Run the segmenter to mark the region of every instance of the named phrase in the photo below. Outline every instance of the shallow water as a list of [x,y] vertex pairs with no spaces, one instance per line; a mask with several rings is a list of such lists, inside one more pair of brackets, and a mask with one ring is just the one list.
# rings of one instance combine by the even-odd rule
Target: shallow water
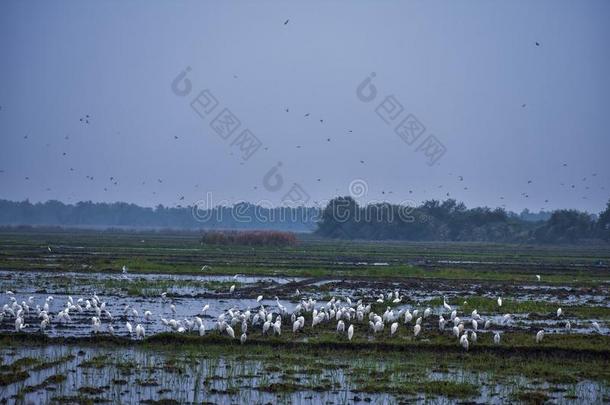
[[[192,320],[195,316],[201,317],[207,330],[213,328],[219,315],[231,309],[256,311],[261,305],[278,313],[277,301],[270,299],[264,299],[259,303],[254,299],[239,299],[223,298],[212,301],[190,298],[176,298],[171,300],[159,298],[114,296],[107,300],[100,296],[101,301],[106,303],[106,308],[113,316],[112,321],[102,314],[102,332],[107,332],[108,325],[112,324],[117,336],[129,336],[126,326],[127,321],[131,322],[134,328],[138,323],[143,325],[148,335],[171,330],[160,322],[161,318],[181,320],[186,319]],[[70,313],[71,321],[65,322],[53,321],[44,333],[50,336],[88,336],[92,333],[91,322],[91,317],[96,315],[94,310],[85,310],[81,313],[73,309]],[[38,332],[40,320],[36,317],[35,305],[43,306],[48,295],[33,293],[29,294],[15,293],[16,302],[27,301],[29,297],[34,297],[34,306],[25,317],[26,324],[30,324],[22,331],[27,332]],[[49,312],[55,315],[63,309],[68,299],[68,295],[54,294],[54,299],[49,305]],[[14,318],[6,317],[0,324],[0,331],[14,331]],[[293,303],[279,300],[280,304],[291,310],[295,309]],[[144,315],[145,311],[149,311],[153,314],[150,320],[145,320]],[[210,304],[209,308],[203,316],[202,311],[204,304]],[[81,297],[73,296],[74,303]],[[171,304],[175,305],[175,314],[171,308]],[[1,300],[0,304],[4,305],[7,301]],[[129,310],[125,311],[125,305],[129,305]],[[137,311],[138,315],[133,314],[132,309]],[[82,299],[91,299],[89,296]]]
[[[245,284],[272,284],[283,285],[304,280],[304,278],[291,277],[250,276],[240,275],[235,276],[221,275],[185,275],[163,274],[124,274],[92,272],[82,273],[36,272],[0,271],[0,285],[4,291],[10,289],[23,292],[34,292],[42,290],[49,294],[66,292],[66,284],[69,283],[70,293],[77,294],[89,294],[93,286],[98,285],[102,286],[110,280],[125,285],[129,283],[147,282],[152,285],[156,282],[174,283],[167,292],[176,295],[190,295],[210,291],[203,286],[209,282],[219,282]],[[119,289],[111,289],[103,291],[105,295],[121,294]]]
[[[56,299],[50,303],[50,313],[55,315],[64,308],[70,295],[75,302],[80,298],[84,301],[97,293],[112,315],[112,320],[102,314],[101,332],[106,332],[112,323],[117,335],[124,336],[128,334],[125,324],[128,320],[134,326],[139,323],[143,325],[148,335],[170,330],[160,322],[161,318],[181,320],[193,320],[195,316],[201,317],[207,330],[215,326],[217,317],[229,310],[257,310],[262,304],[268,311],[279,312],[278,301],[271,298],[280,295],[279,304],[292,313],[300,297],[318,300],[316,307],[324,306],[331,295],[341,299],[341,306],[345,305],[349,296],[354,304],[361,298],[365,303],[374,303],[380,294],[398,291],[405,302],[395,305],[394,311],[418,309],[422,315],[430,300],[443,296],[451,297],[473,295],[481,288],[481,284],[439,283],[437,290],[427,285],[405,288],[400,282],[308,279],[292,277],[277,277],[190,275],[79,273],[16,272],[0,271],[0,291],[12,290],[17,303],[27,302],[33,296],[30,312],[25,314],[26,327],[23,332],[38,332],[40,321],[36,316],[36,304],[42,307],[49,294]],[[585,320],[572,317],[567,311],[561,318],[531,319],[527,313],[515,313],[507,325],[502,318],[503,312],[486,314],[480,310],[483,321],[479,321],[479,333],[487,333],[482,329],[486,319],[493,321],[489,331],[528,330],[542,327],[549,333],[596,333],[591,322],[597,320],[604,335],[610,333],[610,329],[604,320],[595,319]],[[602,294],[577,294],[578,288],[537,286],[524,289],[509,299],[552,302],[560,305],[593,305],[603,307],[610,306],[607,296]],[[96,313],[92,310],[80,312],[71,310],[71,321],[62,323],[53,321],[45,332],[51,336],[86,336],[91,334],[91,319]],[[438,323],[438,315],[442,313],[449,322],[448,312],[441,306],[432,306],[433,314],[425,323],[425,328],[434,328]],[[0,331],[15,331],[15,318],[7,313],[0,321]],[[126,292],[131,285],[148,286],[143,288],[144,296],[131,295]],[[470,312],[463,313],[458,306],[458,315],[466,324],[466,330],[470,329]],[[222,292],[207,288],[209,282],[223,282]],[[11,304],[9,295],[0,294],[0,305]],[[143,319],[145,310],[153,313],[150,320]],[[231,295],[227,287],[234,283],[238,286]],[[200,311],[205,304],[211,305],[204,316]],[[566,330],[565,323],[569,320],[573,326],[571,331]],[[168,299],[161,299],[161,291],[168,292]],[[263,294],[264,300],[257,304],[256,297]],[[296,287],[301,288],[301,295],[296,295]],[[490,291],[483,296],[495,298]],[[446,328],[450,330],[452,326],[448,321]],[[175,305],[175,314],[171,309],[171,304]],[[562,295],[555,295],[558,290]]]
[[[181,403],[196,403],[204,400],[221,403],[235,402],[268,403],[312,403],[316,404],[358,402],[379,404],[394,403],[406,400],[417,403],[455,403],[456,399],[424,394],[408,395],[395,395],[387,393],[359,393],[359,385],[350,371],[351,367],[322,369],[315,373],[306,372],[304,367],[292,366],[277,368],[277,362],[272,358],[215,354],[194,358],[178,350],[168,351],[130,347],[107,348],[50,345],[9,348],[0,348],[2,364],[12,364],[15,360],[27,357],[49,361],[63,359],[58,363],[39,370],[34,367],[24,367],[29,374],[25,380],[0,387],[0,398],[11,400],[19,399],[25,403],[46,403],[63,398],[76,396],[122,403],[139,403],[145,400],[173,399]],[[442,372],[423,369],[422,377],[429,381],[445,381],[474,384],[480,392],[467,400],[482,403],[500,404],[512,400],[515,393],[525,389],[547,390],[551,401],[565,403],[572,401],[576,403],[602,403],[609,390],[603,383],[587,380],[572,384],[556,384],[552,386],[544,381],[531,381],[519,376],[513,376],[500,383],[487,373],[450,369]],[[285,383],[297,381],[299,386],[296,392],[265,392],[274,383]],[[66,376],[64,381],[36,387],[51,376]],[[374,369],[380,371],[389,366],[383,359],[374,363]],[[361,360],[355,359],[349,363],[356,368],[365,365]],[[403,372],[395,377],[397,382],[410,377]],[[567,393],[576,396],[568,400]]]

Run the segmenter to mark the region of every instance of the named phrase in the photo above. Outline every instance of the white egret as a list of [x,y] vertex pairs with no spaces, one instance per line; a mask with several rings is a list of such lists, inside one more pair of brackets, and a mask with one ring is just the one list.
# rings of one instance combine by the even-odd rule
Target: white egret
[[447,303],[445,298],[443,295],[443,307],[448,311],[452,311],[452,310],[451,306]]
[[345,325],[343,320],[339,320],[337,324],[337,332],[340,333],[345,331]]
[[281,318],[278,316],[275,323],[271,326],[273,326],[274,334],[282,335],[281,334]]
[[536,343],[540,343],[543,340],[544,336],[544,330],[540,330],[536,335],[535,339]]
[[500,344],[500,338],[501,340],[500,334],[496,332],[494,335],[493,340],[496,345]]
[[593,323],[592,321],[592,325],[595,330],[600,334],[602,333],[601,330],[601,328],[598,322],[594,321]]
[[468,351],[469,347],[469,342],[466,334],[465,334],[461,336],[460,341],[461,346],[467,351]]
[[145,331],[144,327],[140,324],[137,324],[136,328],[135,329],[136,334],[136,338],[144,338],[145,336]]
[[[264,336],[266,334],[271,326],[271,322],[272,321],[268,320],[264,322],[262,331]],[[314,316],[314,322],[316,318]]]
[[445,324],[445,320],[441,314],[439,317],[439,321],[438,326],[439,324],[439,330],[443,331]]
[[93,317],[91,318],[92,322],[92,327],[93,333],[99,333],[99,331],[101,324],[100,320],[96,317]]
[[348,340],[350,340],[351,342],[354,333],[354,329],[353,324],[351,324],[348,329]]
[[18,332],[27,327],[27,326],[22,318],[18,316],[15,321],[15,331]]

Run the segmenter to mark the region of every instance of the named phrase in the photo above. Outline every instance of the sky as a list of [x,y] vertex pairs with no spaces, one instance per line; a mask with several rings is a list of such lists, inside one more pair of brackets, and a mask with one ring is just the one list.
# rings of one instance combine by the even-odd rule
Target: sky
[[247,201],[264,205],[320,205],[337,195],[352,195],[360,202],[418,203],[428,199],[454,198],[470,206],[503,207],[512,211],[569,208],[600,212],[610,197],[610,48],[610,3],[606,1],[315,1],[206,1],[0,1],[0,198],[8,200],[126,202],[147,206],[214,205]]

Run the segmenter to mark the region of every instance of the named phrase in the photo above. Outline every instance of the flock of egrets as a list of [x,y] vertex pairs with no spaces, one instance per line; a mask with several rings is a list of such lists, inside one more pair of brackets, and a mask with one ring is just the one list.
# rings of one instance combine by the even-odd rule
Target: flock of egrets
[[[311,298],[305,298],[296,290],[299,301],[291,312],[275,296],[276,304],[273,309],[260,304],[263,299],[262,294],[256,298],[258,308],[243,310],[232,308],[222,312],[213,322],[213,328],[221,334],[235,339],[237,326],[240,332],[239,340],[245,344],[251,331],[260,330],[264,335],[282,335],[283,322],[290,322],[292,334],[296,334],[305,330],[307,316],[311,329],[320,328],[323,324],[336,323],[336,332],[351,341],[354,335],[354,324],[368,325],[373,335],[382,334],[388,327],[390,336],[396,335],[400,327],[410,328],[415,339],[422,336],[424,323],[450,333],[466,351],[479,338],[477,332],[483,330],[492,332],[494,344],[501,344],[500,332],[492,330],[494,320],[482,317],[475,308],[470,314],[458,314],[458,308],[450,306],[443,296],[443,308],[406,309],[393,309],[391,305],[399,304],[403,298],[398,291],[389,291],[375,299],[376,303],[389,305],[382,314],[374,313],[371,304],[360,300],[353,302],[349,297],[341,298],[334,297],[323,303]],[[0,315],[0,323],[13,319],[15,331],[35,331],[43,333],[54,323],[68,325],[72,321],[71,314],[77,313],[90,318],[92,334],[106,333],[110,334],[121,333],[120,323],[124,328],[123,335],[143,339],[146,334],[146,324],[158,320],[168,332],[207,334],[204,320],[210,307],[209,303],[203,306],[200,313],[190,318],[174,319],[177,307],[165,291],[159,298],[170,307],[166,314],[154,314],[148,310],[139,311],[131,305],[125,304],[121,314],[112,314],[103,300],[97,294],[75,300],[69,295],[59,310],[52,310],[54,296],[49,296],[41,303],[37,303],[33,296],[19,303],[12,291],[6,291],[9,302],[3,305]],[[505,313],[497,322],[506,328],[512,320],[511,314]],[[541,330],[534,336],[537,343],[543,340],[545,332]],[[592,322],[592,328],[601,334],[600,324]],[[571,329],[570,321],[565,321],[566,332]],[[502,298],[497,298],[498,309],[502,308]],[[558,318],[562,316],[562,309],[558,308],[556,314]],[[231,285],[229,292],[234,293],[236,285]],[[431,318],[438,315],[437,325]],[[27,319],[32,325],[26,324]]]

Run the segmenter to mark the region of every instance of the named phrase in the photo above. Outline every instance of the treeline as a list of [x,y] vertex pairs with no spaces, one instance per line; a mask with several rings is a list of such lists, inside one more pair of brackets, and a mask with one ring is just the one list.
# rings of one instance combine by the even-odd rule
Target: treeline
[[135,229],[155,230],[166,229],[190,231],[199,230],[272,230],[298,232],[314,232],[321,236],[333,238],[381,240],[521,242],[536,243],[581,243],[593,240],[604,240],[610,243],[610,201],[604,211],[597,216],[574,210],[560,210],[552,212],[531,213],[525,210],[520,214],[485,207],[467,208],[464,204],[451,199],[443,201],[431,200],[415,207],[409,207],[383,203],[361,207],[350,196],[332,199],[323,210],[315,207],[279,208],[267,208],[247,203],[209,209],[198,209],[194,207],[165,207],[161,205],[154,208],[141,207],[134,204],[80,202],[76,204],[67,204],[57,201],[33,204],[28,201],[14,202],[0,199],[0,226],[28,226]]
[[80,202],[75,204],[65,204],[59,201],[50,201],[32,204],[28,201],[16,202],[0,199],[0,225],[25,225],[105,228],[112,227],[119,228],[182,229],[267,229],[306,232],[315,230],[319,209],[304,207],[290,208],[286,207],[268,208],[242,202],[229,207],[216,207],[209,210],[190,206],[177,208],[158,205],[155,209],[121,202],[109,203]]
[[398,206],[386,203],[361,207],[350,197],[339,197],[331,201],[322,212],[316,233],[321,236],[347,239],[433,241],[480,241],[503,242],[556,243],[577,243],[594,239],[610,241],[610,201],[604,211],[597,217],[574,210],[555,210],[546,221],[533,221],[507,212],[500,208],[492,209],[485,207],[468,208],[463,204],[451,199],[443,201],[430,200],[417,207]]

